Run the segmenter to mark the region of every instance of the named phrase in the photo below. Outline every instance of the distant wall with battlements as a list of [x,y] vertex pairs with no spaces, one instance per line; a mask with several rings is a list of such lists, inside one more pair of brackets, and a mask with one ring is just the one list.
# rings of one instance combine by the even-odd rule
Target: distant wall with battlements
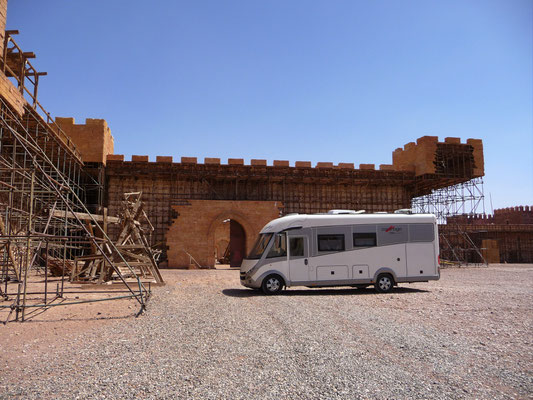
[[448,219],[448,223],[457,223],[465,225],[479,225],[477,226],[495,224],[505,225],[522,224],[533,224],[533,206],[518,206],[514,207],[504,208],[494,210],[494,215],[485,215],[481,214],[475,215],[461,215],[450,217]]
[[[532,263],[533,259],[533,205],[495,209],[493,215],[460,215],[447,218],[447,225],[441,226],[440,232],[451,232],[447,240],[452,242],[461,240],[455,232],[466,232],[471,240],[481,249],[487,262]],[[473,252],[471,262],[481,262]]]

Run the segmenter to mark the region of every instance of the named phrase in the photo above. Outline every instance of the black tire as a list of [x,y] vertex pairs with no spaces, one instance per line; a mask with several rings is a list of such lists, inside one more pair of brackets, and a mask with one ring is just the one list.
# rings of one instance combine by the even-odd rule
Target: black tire
[[261,287],[263,292],[267,295],[272,295],[279,294],[282,290],[285,284],[282,277],[276,274],[271,274],[264,278]]
[[380,274],[377,278],[374,286],[377,291],[381,293],[387,293],[391,291],[393,289],[394,285],[394,278],[389,274]]

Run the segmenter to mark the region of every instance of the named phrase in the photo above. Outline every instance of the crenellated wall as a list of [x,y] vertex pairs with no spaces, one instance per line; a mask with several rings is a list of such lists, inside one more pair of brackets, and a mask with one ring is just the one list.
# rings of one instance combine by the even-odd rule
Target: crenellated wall
[[518,206],[514,207],[504,208],[494,210],[494,215],[487,215],[479,214],[471,216],[467,215],[461,215],[450,217],[448,219],[448,223],[455,223],[467,225],[478,225],[499,224],[503,225],[526,224],[533,224],[533,206]]
[[[202,163],[195,157],[180,157],[179,162],[175,162],[172,156],[157,156],[153,162],[147,155],[134,155],[127,162],[122,154],[107,154],[106,178],[107,204],[111,216],[119,210],[123,192],[142,191],[145,208],[155,228],[153,242],[170,244],[167,235],[168,226],[175,223],[177,207],[199,200],[217,202],[271,202],[283,204],[283,213],[314,213],[337,209],[365,210],[369,212],[385,211],[392,212],[398,209],[410,207],[412,198],[426,193],[430,190],[469,180],[474,173],[476,156],[472,138],[467,144],[462,144],[459,139],[448,138],[441,144],[436,137],[424,137],[400,151],[395,151],[392,164],[381,164],[377,170],[374,164],[364,164],[321,162],[253,159],[246,162],[244,158],[204,158]],[[258,225],[265,225],[271,216],[256,216]],[[182,265],[182,261],[169,260],[170,265]],[[444,161],[447,170],[434,163]],[[203,252],[197,256],[204,261],[206,256]],[[205,246],[200,243],[192,248]],[[187,208],[189,214],[195,211]]]
[[[500,262],[529,263],[533,262],[533,206],[519,206],[494,210],[494,215],[476,215],[472,216],[462,215],[447,218],[447,224],[440,227],[440,232],[454,231],[458,225],[461,232],[467,232],[471,240],[482,250],[482,254],[488,262]],[[447,238],[453,243],[461,239],[453,234]],[[471,262],[481,262],[475,259],[476,255],[471,253]]]
[[503,224],[533,224],[533,205],[531,206],[521,206],[499,209],[494,210],[494,223]]
[[[245,163],[245,159],[241,158],[228,158],[226,163],[221,161],[221,158],[204,158],[204,163],[198,162],[198,157],[181,157],[179,162],[174,163],[173,156],[156,156],[155,163],[162,163],[196,165],[217,165],[263,167],[298,168],[337,169],[358,170],[356,169],[368,171],[376,170],[375,164],[359,164],[359,168],[355,168],[355,163],[341,163],[335,164],[331,162],[317,162],[314,167],[310,161],[295,161],[293,166],[289,160],[274,160],[269,164],[266,159],[251,159],[249,163]],[[130,162],[143,162],[147,163],[151,162],[148,155],[132,155],[130,160],[126,160],[124,155],[120,154],[107,154],[107,161]],[[396,171],[393,165],[385,164],[380,164],[378,170],[381,171]]]
[[393,153],[393,168],[397,170],[413,172],[417,176],[434,174],[442,176],[467,176],[471,178],[479,177],[484,175],[483,143],[481,139],[467,139],[466,143],[461,143],[460,138],[447,137],[443,142],[439,142],[438,137],[434,136],[425,136],[420,138],[415,142],[408,143],[402,148],[396,149]]
[[113,154],[114,148],[114,140],[109,127],[104,119],[86,119],[85,124],[75,124],[74,118],[68,118],[56,117],[55,122],[72,140],[81,153],[83,162],[94,162],[106,164],[108,154]]

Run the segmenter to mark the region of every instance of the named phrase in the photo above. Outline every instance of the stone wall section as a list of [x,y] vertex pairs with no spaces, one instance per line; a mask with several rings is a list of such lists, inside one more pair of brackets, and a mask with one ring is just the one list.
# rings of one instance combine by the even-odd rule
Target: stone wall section
[[505,225],[526,224],[533,225],[533,206],[518,206],[514,207],[504,208],[494,210],[494,215],[482,215],[482,214],[470,216],[466,215],[453,216],[448,218],[448,223],[455,223],[465,225],[474,225],[478,226],[499,224],[500,225]]
[[106,164],[108,155],[112,155],[114,151],[114,139],[105,119],[86,119],[85,124],[75,124],[74,118],[68,118],[56,117],[55,122],[61,129],[66,134],[70,137],[80,152],[84,162],[94,162]]
[[416,176],[441,173],[435,168],[439,161],[437,158],[437,149],[441,144],[441,147],[448,147],[449,152],[453,155],[453,149],[457,149],[457,155],[469,149],[472,151],[474,166],[470,178],[480,177],[484,175],[483,142],[479,139],[467,139],[466,143],[461,143],[460,138],[449,137],[445,138],[444,142],[439,142],[438,137],[434,136],[425,136],[420,138],[415,142],[408,143],[402,148],[396,149],[393,153],[393,170],[414,172]]
[[149,162],[147,156],[134,156],[132,161],[124,161],[124,155],[108,155],[106,171],[106,199],[105,203],[109,210],[109,215],[115,215],[120,211],[123,193],[141,191],[145,210],[155,228],[152,239],[152,244],[165,243],[167,229],[174,217],[173,205],[185,204],[191,200],[215,200],[276,201],[284,204],[284,213],[310,213],[325,212],[331,209],[363,209],[369,212],[380,211],[391,211],[409,207],[412,196],[412,187],[405,185],[408,180],[404,173],[368,170],[363,171],[344,169],[316,169],[309,167],[278,167],[259,165],[252,166],[240,165],[221,165],[213,162],[204,164],[172,163],[172,157],[159,157],[157,162]]
[[[171,156],[157,156],[155,162],[145,155],[133,155],[130,161],[126,161],[124,155],[108,154],[106,170],[106,202],[110,215],[116,215],[120,210],[123,192],[142,191],[146,211],[155,229],[152,238],[152,244],[161,244],[164,248],[169,247],[168,228],[176,223],[176,214],[180,207],[189,207],[193,201],[258,202],[272,202],[284,205],[283,214],[295,213],[308,214],[326,212],[331,209],[365,210],[369,212],[390,211],[411,207],[411,199],[426,192],[421,192],[450,185],[451,180],[434,174],[434,161],[436,148],[442,144],[467,149],[463,153],[472,155],[475,150],[468,144],[461,144],[458,138],[448,138],[442,143],[435,137],[425,137],[393,153],[393,164],[381,164],[378,169],[372,164],[341,163],[300,161],[274,160],[271,164],[265,159],[252,159],[248,165],[242,157],[223,160],[212,157],[199,161],[197,157],[181,157],[177,163]],[[203,250],[196,249],[203,262],[207,262],[206,244],[197,243],[193,246],[203,246]],[[454,176],[454,183],[470,180],[470,176]],[[176,265],[183,265],[185,255],[178,256],[174,248],[174,258],[182,257]],[[419,174],[423,175],[425,184],[421,190]],[[209,256],[214,258],[214,251]]]
[[3,54],[6,23],[7,15],[7,10],[8,0],[0,0],[0,54]]
[[0,95],[7,103],[15,113],[22,117],[24,113],[24,106],[28,103],[24,98],[20,92],[6,76],[0,70]]
[[244,229],[246,236],[246,252],[248,253],[253,245],[257,236],[262,228],[271,220],[279,217],[282,206],[281,202],[259,201],[228,201],[206,200],[190,200],[187,205],[176,205],[172,206],[177,216],[169,227],[167,235],[167,244],[168,268],[185,268],[189,266],[190,260],[188,253],[203,267],[213,267],[215,263],[215,233],[224,220],[231,219],[239,223]]

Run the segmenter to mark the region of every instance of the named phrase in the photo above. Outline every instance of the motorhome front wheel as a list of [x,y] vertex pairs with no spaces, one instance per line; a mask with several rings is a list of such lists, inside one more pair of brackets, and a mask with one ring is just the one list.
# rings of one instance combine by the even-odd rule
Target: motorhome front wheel
[[278,275],[269,275],[263,280],[262,287],[263,292],[268,295],[277,294],[282,290],[284,284],[282,278]]

